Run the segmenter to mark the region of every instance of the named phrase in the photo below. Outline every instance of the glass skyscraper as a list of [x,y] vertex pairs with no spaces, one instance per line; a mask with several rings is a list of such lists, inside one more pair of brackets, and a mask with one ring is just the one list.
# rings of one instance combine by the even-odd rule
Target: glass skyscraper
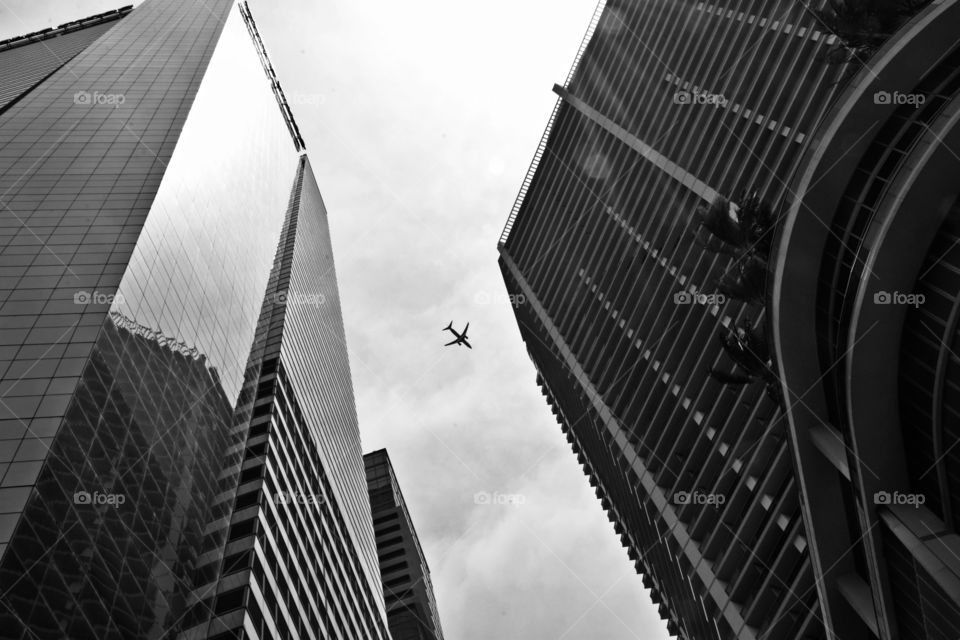
[[15,638],[389,638],[326,214],[304,145],[247,6],[227,0],[149,0],[141,5],[0,43],[0,250],[0,636]]

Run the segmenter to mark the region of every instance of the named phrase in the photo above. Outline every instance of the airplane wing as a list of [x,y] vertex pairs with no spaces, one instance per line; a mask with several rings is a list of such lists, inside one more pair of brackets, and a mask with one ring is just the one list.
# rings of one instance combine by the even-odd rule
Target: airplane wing
[[465,327],[461,335],[466,336],[469,326],[469,322],[468,322]]
[[450,342],[445,344],[444,346],[450,346],[455,344],[459,341],[458,340],[454,340]]

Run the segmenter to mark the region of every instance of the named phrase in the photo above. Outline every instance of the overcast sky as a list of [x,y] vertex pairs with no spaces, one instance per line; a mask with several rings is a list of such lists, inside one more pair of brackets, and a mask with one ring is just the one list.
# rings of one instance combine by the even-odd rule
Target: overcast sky
[[[304,137],[329,213],[364,449],[388,448],[430,565],[446,640],[661,640],[669,636],[537,387],[497,266],[496,242],[555,101],[551,84],[563,82],[595,7],[595,0],[406,0],[250,0],[252,11]],[[0,39],[123,6],[123,0],[0,0]],[[448,336],[440,330],[452,320],[458,329],[469,321],[472,350],[442,346]],[[518,505],[476,504],[478,492],[519,495]]]

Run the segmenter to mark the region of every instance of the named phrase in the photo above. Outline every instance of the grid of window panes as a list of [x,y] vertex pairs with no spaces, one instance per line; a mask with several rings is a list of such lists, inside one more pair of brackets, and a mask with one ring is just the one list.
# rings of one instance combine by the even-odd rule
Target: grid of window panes
[[62,24],[57,28],[29,34],[0,42],[0,113],[52,73],[86,48],[115,25],[117,20],[129,13],[130,6],[71,23]]
[[301,198],[301,212],[297,224],[297,241],[293,253],[286,299],[286,316],[281,354],[290,372],[291,386],[301,400],[307,424],[320,450],[321,459],[342,503],[343,518],[359,553],[365,579],[376,593],[377,607],[382,613],[383,606],[360,439],[349,363],[327,213],[309,161],[307,159]]
[[[210,462],[223,460],[230,445],[229,428],[233,409],[214,370],[210,368],[204,356],[116,314],[105,323],[74,396],[59,436],[52,443],[46,464],[0,568],[0,579],[4,592],[0,621],[4,637],[103,637],[158,638],[177,625],[192,587],[189,571],[200,550],[203,531],[208,520],[229,514],[209,508],[217,494],[216,469]],[[162,389],[163,393],[143,393],[143,389]]]
[[[14,216],[4,218],[4,283],[2,317],[5,360],[2,449],[13,457],[0,492],[5,550],[1,566],[4,632],[15,638],[41,632],[57,637],[165,637],[181,626],[199,555],[205,551],[198,538],[208,520],[230,512],[213,510],[210,471],[230,462],[234,405],[239,395],[298,157],[242,18],[230,2],[147,2],[0,116],[0,180]],[[185,372],[178,359],[149,356],[122,339],[127,331],[187,358],[194,368]],[[124,98],[120,104],[74,101],[77,91]]]
[[[296,326],[307,318],[342,327],[325,216],[306,156],[302,156],[262,309],[257,341],[259,354],[251,360],[244,402],[249,404],[250,425],[243,430],[243,463],[224,474],[225,481],[235,477],[237,489],[222,496],[232,507],[233,517],[219,524],[226,543],[223,553],[212,554],[199,582],[211,583],[200,589],[187,626],[194,626],[185,638],[237,637],[245,623],[259,638],[370,639],[387,637],[378,576],[372,584],[364,570],[362,541],[352,530],[347,506],[352,497],[330,475],[342,473],[342,467],[332,470],[325,453],[356,439],[356,434],[344,434],[339,429],[357,427],[332,421],[314,406],[324,398],[338,398],[351,404],[336,406],[337,416],[352,415],[355,411],[349,391],[335,387],[351,384],[348,371],[325,368],[314,371],[327,395],[302,395],[297,389],[296,378],[305,375],[300,356],[315,362],[332,356],[346,359],[344,342],[326,343],[316,328]],[[313,274],[308,290],[292,287],[302,268]],[[206,612],[213,610],[214,619],[205,621]]]
[[[9,538],[39,473],[40,463],[56,434],[105,319],[173,150],[177,132],[190,106],[198,70],[204,69],[229,3],[211,2],[200,18],[188,21],[183,3],[148,3],[123,20],[0,115],[0,191],[5,215],[0,218],[0,325],[0,443],[11,454],[2,464],[15,464],[14,472],[0,482],[1,544]],[[125,97],[123,105],[89,104],[75,97],[82,92]],[[149,59],[155,62],[134,77],[128,70]],[[163,61],[176,61],[165,70]]]
[[[840,92],[844,67],[824,62],[828,39],[800,4],[787,1],[649,2],[606,1],[595,31],[561,97],[542,155],[502,249],[501,265],[509,291],[532,298],[516,309],[520,330],[572,440],[639,571],[647,575],[665,604],[662,613],[686,637],[739,637],[731,620],[776,638],[821,637],[823,632],[782,413],[760,384],[728,385],[709,375],[710,368],[736,373],[717,337],[743,327],[763,328],[763,309],[734,300],[698,301],[733,264],[731,257],[708,251],[694,239],[694,212],[719,194],[734,199],[754,190],[777,211],[787,196],[792,175],[818,124]],[[637,458],[653,476],[657,494],[674,503],[663,508],[631,471]],[[673,496],[698,493],[723,497],[723,504],[677,504]],[[575,373],[558,345],[562,342],[583,371]],[[604,425],[612,419],[622,437],[612,438]],[[611,413],[607,420],[597,409],[598,401]],[[689,538],[679,537],[676,518]]]

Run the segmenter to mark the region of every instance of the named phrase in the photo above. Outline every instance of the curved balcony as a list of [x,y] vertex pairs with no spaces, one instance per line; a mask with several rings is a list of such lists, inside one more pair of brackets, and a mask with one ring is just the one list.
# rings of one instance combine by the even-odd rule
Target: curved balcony
[[[788,406],[792,440],[810,533],[817,540],[811,547],[824,603],[835,612],[853,605],[869,628],[896,628],[880,536],[855,515],[860,511],[870,524],[878,521],[875,492],[911,490],[911,476],[904,450],[905,433],[900,418],[898,369],[904,328],[908,301],[934,238],[960,192],[960,159],[950,148],[960,148],[960,54],[954,26],[960,22],[960,2],[945,0],[931,4],[895,35],[856,78],[821,127],[800,170],[779,239],[771,305],[774,344]],[[847,573],[858,574],[875,590],[872,598],[855,604],[838,589],[838,578]],[[848,522],[846,530],[838,531],[836,522]]]

